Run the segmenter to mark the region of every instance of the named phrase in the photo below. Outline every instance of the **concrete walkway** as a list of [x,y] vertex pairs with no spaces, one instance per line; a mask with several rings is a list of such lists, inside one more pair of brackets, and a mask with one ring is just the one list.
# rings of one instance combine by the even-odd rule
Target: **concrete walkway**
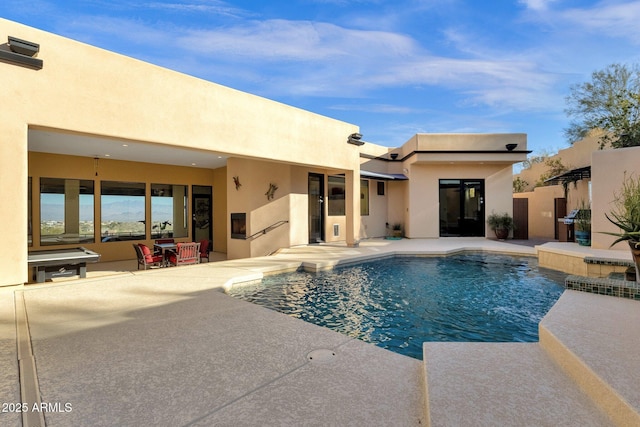
[[[313,270],[328,268],[337,264],[396,254],[448,254],[464,250],[481,250],[534,255],[535,248],[484,239],[451,238],[428,240],[364,240],[358,249],[332,244],[285,249],[270,257],[218,262],[187,267],[91,275],[86,279],[43,284],[0,288],[0,391],[3,403],[18,403],[33,398],[44,404],[42,411],[29,411],[24,425],[71,426],[304,425],[428,425],[423,363],[351,338],[225,295],[221,290],[234,284],[259,280],[266,273],[303,267]],[[0,425],[21,425],[23,417],[9,406],[0,415]]]

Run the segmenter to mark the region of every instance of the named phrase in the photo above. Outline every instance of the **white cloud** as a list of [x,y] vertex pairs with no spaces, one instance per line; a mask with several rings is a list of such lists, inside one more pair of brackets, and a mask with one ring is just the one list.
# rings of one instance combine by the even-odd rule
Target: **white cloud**
[[603,3],[591,9],[570,9],[565,11],[560,15],[562,19],[572,24],[572,26],[583,29],[601,37],[619,37],[627,39],[636,44],[640,44],[640,31],[638,31],[640,20],[640,1],[628,1],[616,4],[610,3]]
[[132,7],[139,8],[159,10],[165,10],[170,12],[191,13],[205,13],[233,17],[238,17],[248,15],[243,10],[229,6],[226,2],[217,0],[208,0],[204,1],[178,2],[149,2],[132,4]]
[[550,4],[558,0],[519,0],[519,3],[524,4],[528,10],[529,9],[536,11],[543,11],[547,10]]
[[401,55],[409,53],[415,48],[411,39],[405,36],[387,32],[355,30],[346,29],[333,24],[304,21],[270,20],[266,21],[253,21],[243,25],[210,30],[187,31],[184,35],[180,36],[178,42],[183,48],[206,54],[225,54],[234,56],[251,58],[255,60],[280,61],[286,60],[295,61],[307,61],[314,60],[321,61],[337,59],[344,60],[345,66],[352,65],[366,54],[376,52],[388,52],[393,55]]
[[[211,29],[194,29],[168,25],[161,28],[130,19],[85,16],[66,23],[68,32],[85,34],[83,40],[89,42],[110,39],[128,47],[125,53],[141,58],[155,57],[152,62],[235,87],[235,79],[242,79],[247,90],[267,96],[304,96],[363,97],[372,91],[397,88],[436,86],[449,89],[463,99],[464,106],[479,105],[511,109],[545,109],[559,101],[551,93],[556,77],[542,71],[536,62],[520,58],[525,55],[494,51],[473,46],[466,52],[459,49],[451,54],[467,56],[462,58],[433,55],[409,36],[393,32],[344,28],[332,23],[288,20],[238,21],[233,25]],[[462,40],[474,38],[458,35]],[[260,90],[250,89],[253,84]]]
[[411,114],[426,111],[423,109],[417,109],[402,105],[380,104],[365,104],[361,102],[355,105],[351,104],[342,104],[332,105],[329,109],[341,111],[361,111],[371,113],[394,114]]

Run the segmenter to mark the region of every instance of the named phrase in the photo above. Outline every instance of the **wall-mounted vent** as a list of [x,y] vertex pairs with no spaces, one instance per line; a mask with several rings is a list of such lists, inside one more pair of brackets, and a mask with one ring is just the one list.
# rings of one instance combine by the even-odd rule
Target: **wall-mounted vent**
[[339,237],[340,233],[340,228],[339,224],[333,224],[333,236],[335,237]]

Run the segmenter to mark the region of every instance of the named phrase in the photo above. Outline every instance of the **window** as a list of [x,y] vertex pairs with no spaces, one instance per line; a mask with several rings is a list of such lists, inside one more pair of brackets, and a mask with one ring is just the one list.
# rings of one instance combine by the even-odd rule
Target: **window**
[[101,238],[102,242],[107,242],[125,240],[141,240],[145,239],[145,220],[146,216],[145,203],[145,183],[139,183],[117,182],[109,181],[103,181],[101,184]]
[[385,185],[384,181],[377,181],[377,194],[382,196],[385,195]]
[[361,180],[361,202],[360,206],[361,216],[369,216],[369,180]]
[[345,216],[345,177],[329,176],[328,179],[328,216]]
[[40,244],[44,246],[51,245],[82,243],[94,243],[94,182],[90,180],[64,179],[57,178],[40,178]]
[[[345,215],[345,178],[343,177],[330,176],[328,179],[328,216],[341,216]],[[360,194],[361,201],[360,208],[360,212],[363,217],[369,215],[369,180],[360,180],[360,186],[361,187]]]
[[151,184],[151,238],[174,237],[188,237],[187,209],[188,204],[187,186],[181,185],[159,184]]

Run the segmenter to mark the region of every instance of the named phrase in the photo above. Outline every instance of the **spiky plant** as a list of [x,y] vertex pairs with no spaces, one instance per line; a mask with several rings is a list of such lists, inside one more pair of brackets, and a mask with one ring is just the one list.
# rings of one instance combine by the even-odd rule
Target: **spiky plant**
[[629,176],[628,180],[625,172],[621,190],[614,194],[614,209],[608,214],[605,213],[606,218],[613,224],[622,230],[618,233],[608,232],[603,233],[618,237],[611,245],[612,246],[621,241],[628,241],[631,247],[636,249],[640,249],[640,177]]

